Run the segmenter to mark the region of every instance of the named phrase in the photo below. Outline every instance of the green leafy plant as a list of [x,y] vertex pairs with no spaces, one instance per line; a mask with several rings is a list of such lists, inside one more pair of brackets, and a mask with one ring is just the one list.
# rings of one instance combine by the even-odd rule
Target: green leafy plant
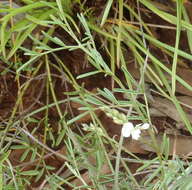
[[[170,158],[169,150],[170,142],[167,136],[163,136],[161,146],[157,143],[155,129],[151,122],[151,117],[149,107],[149,100],[152,96],[148,90],[147,77],[154,88],[153,93],[169,100],[173,103],[183,122],[187,132],[192,133],[191,122],[177,98],[176,87],[177,82],[191,92],[192,86],[177,74],[177,68],[182,59],[192,61],[192,56],[180,48],[181,32],[186,29],[188,46],[191,52],[191,25],[189,17],[182,1],[178,0],[175,5],[175,14],[159,9],[153,1],[139,0],[131,4],[122,0],[116,1],[108,0],[98,19],[94,14],[93,8],[88,7],[88,1],[67,0],[46,1],[24,0],[22,5],[14,6],[11,2],[1,5],[0,14],[4,14],[0,20],[1,24],[0,33],[0,48],[1,60],[8,66],[1,74],[11,73],[15,77],[17,92],[14,104],[7,118],[3,120],[4,126],[1,131],[0,148],[0,189],[26,189],[33,181],[39,184],[39,189],[64,189],[69,187],[73,189],[99,189],[103,190],[111,188],[117,189],[191,189],[191,160],[186,161],[174,155]],[[154,149],[152,156],[134,155],[123,143],[123,138],[121,127],[131,122],[131,130],[125,137],[131,136],[137,141],[141,136],[134,136],[134,132],[142,129],[142,125],[132,124],[132,122],[151,123],[149,133]],[[158,40],[151,30],[151,25],[144,20],[141,15],[148,16],[148,11],[154,15],[171,24],[176,33],[174,46]],[[78,65],[69,66],[60,54],[71,53],[82,52],[90,71],[74,73],[73,68]],[[26,95],[30,94],[37,80],[44,84],[37,98],[35,93],[34,104],[25,106]],[[103,83],[107,80],[111,81],[110,85],[100,89],[95,83],[91,90],[87,89],[86,84],[79,81],[92,80],[92,77],[102,77]],[[20,163],[14,166],[9,159],[12,151],[22,150],[19,161],[25,163]],[[162,62],[154,52],[153,48],[161,52],[172,60],[170,66]],[[119,133],[111,135],[107,125],[103,124],[101,116],[106,116],[112,126],[110,130],[119,131]],[[136,78],[129,68],[132,61],[137,65],[140,77]],[[47,163],[47,159],[60,160],[60,165],[55,167]],[[65,85],[66,91],[58,90],[56,78]],[[74,14],[73,9],[75,5],[79,6],[80,12]],[[130,164],[138,164],[135,170],[131,169]],[[32,166],[28,170],[24,170],[26,165]],[[73,114],[73,106],[75,107],[77,114]],[[63,35],[57,35],[57,29]],[[30,40],[31,46],[25,43]],[[63,94],[62,99],[57,93]],[[143,178],[137,181],[137,176]]]

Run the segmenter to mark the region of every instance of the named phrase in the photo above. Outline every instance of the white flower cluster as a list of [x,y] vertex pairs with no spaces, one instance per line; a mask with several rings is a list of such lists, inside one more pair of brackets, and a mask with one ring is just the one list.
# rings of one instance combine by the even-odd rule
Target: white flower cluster
[[140,124],[139,124],[134,127],[134,125],[130,122],[126,122],[128,123],[124,123],[122,129],[122,131],[121,132],[123,137],[130,137],[131,135],[132,139],[138,140],[140,138],[141,130],[145,130],[149,128],[150,125],[148,123]]

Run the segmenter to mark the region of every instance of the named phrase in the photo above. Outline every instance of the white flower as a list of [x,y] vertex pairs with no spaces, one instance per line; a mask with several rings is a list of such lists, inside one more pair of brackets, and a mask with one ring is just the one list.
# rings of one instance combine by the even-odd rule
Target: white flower
[[141,127],[141,129],[148,129],[150,127],[149,123],[144,123]]
[[147,123],[136,125],[135,128],[131,122],[128,122],[123,125],[121,133],[122,133],[123,137],[130,137],[130,135],[133,139],[138,140],[140,136],[141,132],[141,130],[147,129],[149,128],[149,124]]
[[139,124],[135,126],[138,127],[139,127],[139,128],[144,130],[149,128],[150,127],[149,123],[145,123],[143,124]]

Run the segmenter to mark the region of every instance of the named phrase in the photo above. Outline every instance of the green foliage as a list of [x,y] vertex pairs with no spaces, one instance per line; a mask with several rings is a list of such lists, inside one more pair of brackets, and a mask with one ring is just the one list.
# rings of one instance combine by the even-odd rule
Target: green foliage
[[[176,73],[178,60],[182,58],[192,61],[192,56],[179,48],[180,34],[183,29],[187,31],[188,43],[191,51],[191,38],[192,26],[189,21],[189,17],[181,1],[176,2],[176,16],[157,8],[151,1],[145,0],[137,1],[153,13],[176,27],[176,41],[174,47],[155,39],[147,23],[142,20],[139,12],[123,0],[116,2],[111,0],[107,1],[99,18],[94,17],[90,9],[85,7],[86,1],[73,0],[40,1],[30,0],[23,0],[23,5],[14,7],[6,6],[0,9],[0,13],[4,15],[0,20],[0,50],[1,60],[8,65],[5,74],[11,67],[16,73],[16,79],[18,86],[17,100],[11,112],[11,116],[7,119],[5,128],[2,129],[0,146],[1,150],[0,161],[0,189],[26,189],[33,179],[37,183],[41,178],[45,179],[41,186],[50,189],[64,189],[63,186],[67,185],[73,189],[99,189],[104,190],[113,185],[115,189],[160,189],[191,189],[191,161],[186,162],[178,158],[170,159],[169,152],[169,139],[164,134],[162,146],[157,148],[155,158],[146,160],[135,156],[124,147],[122,136],[119,142],[108,134],[96,111],[106,115],[119,125],[131,120],[145,122],[151,120],[148,105],[147,94],[145,86],[144,77],[150,78],[158,94],[172,101],[181,117],[187,130],[192,134],[192,129],[190,121],[180,104],[175,95],[176,83],[179,83],[189,90],[192,90],[191,86]],[[31,83],[38,74],[42,64],[44,65],[45,73],[46,102],[38,102],[40,106],[32,111],[19,115],[23,105],[23,96]],[[74,76],[57,53],[65,50],[72,52],[78,50],[84,53],[88,63],[93,67],[92,71]],[[88,90],[82,85],[77,82],[81,79],[88,79],[101,74],[106,79],[110,78],[115,86],[102,89],[98,88],[93,92]],[[66,99],[58,100],[54,80],[54,69],[72,86],[73,90],[61,93],[66,95]],[[133,77],[126,59],[126,48],[130,51],[140,70],[140,78],[139,82]],[[155,55],[148,46],[149,43],[156,48],[172,58],[172,68],[168,68]],[[63,160],[63,164],[59,170],[55,172],[56,168],[46,163],[45,157],[53,156]],[[11,151],[22,150],[20,158],[21,164],[13,166],[9,159]],[[74,103],[79,104],[78,110],[79,114],[75,116],[63,110],[62,106],[66,104],[70,107]],[[73,44],[58,36],[53,36],[58,28],[69,36]],[[52,109],[59,116],[55,122],[56,130],[52,125],[49,115]],[[127,23],[124,11],[128,11],[130,18],[138,22],[139,27]],[[129,166],[133,163],[141,164],[134,174],[130,171]],[[98,35],[100,41],[104,44],[104,48],[99,50],[95,35]],[[20,83],[19,78],[26,73],[30,80]],[[74,4],[80,5],[80,13],[76,15],[73,11]],[[100,50],[106,51],[110,59],[109,65]],[[24,170],[25,166],[21,162],[26,162],[34,167],[28,170]],[[77,187],[72,181],[77,179],[81,186]],[[145,176],[139,182],[135,177],[141,175]],[[58,147],[64,147],[64,154],[59,152]],[[91,121],[82,122],[84,117],[89,117]],[[43,118],[37,119],[36,115],[43,113]],[[110,11],[119,16],[111,18]],[[138,96],[144,98],[142,103],[137,100]],[[82,172],[89,176],[89,181],[83,176]],[[171,85],[166,76],[166,75],[171,76]],[[122,78],[117,74],[116,69],[121,72]],[[117,98],[116,94],[120,94],[124,99]],[[26,62],[22,60],[23,56],[27,57]],[[151,131],[155,143],[154,131]],[[125,158],[120,154],[125,151]],[[78,134],[72,130],[78,129]],[[26,44],[29,40],[31,45]]]

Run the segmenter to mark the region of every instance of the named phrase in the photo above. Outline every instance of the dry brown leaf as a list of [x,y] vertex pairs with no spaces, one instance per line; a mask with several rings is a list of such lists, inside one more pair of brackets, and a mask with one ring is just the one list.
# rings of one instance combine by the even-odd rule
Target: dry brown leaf
[[131,139],[131,138],[127,139],[124,139],[124,143],[123,145],[126,149],[132,153],[149,154],[148,153],[148,151],[147,151],[141,147],[141,143],[139,141]]
[[[173,155],[173,153],[177,155],[182,156],[186,155],[192,152],[192,137],[180,135],[167,135],[168,138],[169,136],[169,144],[170,146],[169,151],[169,155]],[[154,145],[154,141],[153,143],[150,136],[143,136],[141,141],[140,143],[140,147],[147,151],[154,152],[156,152],[155,148],[153,147]],[[163,135],[159,135],[157,136],[156,137],[156,144],[160,147],[162,145],[163,139]]]
[[[192,75],[192,71],[189,69],[184,68],[180,67],[177,67],[177,73],[179,77],[180,75],[180,79],[181,78],[191,86],[192,86],[192,81],[191,79]],[[176,84],[176,92],[178,92],[185,95],[192,96],[192,91],[187,89],[183,85],[178,82]],[[135,79],[140,79],[140,73],[139,69],[135,67],[134,63],[132,63],[128,65],[128,69],[129,71]],[[168,80],[171,80],[171,76],[165,72],[164,73]],[[147,77],[145,77],[145,81],[147,82],[151,82],[151,80]],[[156,70],[150,65],[154,72]]]
[[192,97],[188,96],[180,96],[176,98],[181,102],[181,106],[182,105],[184,110],[190,114],[192,114]]
[[[180,135],[173,135],[167,134],[167,136],[169,139],[169,155],[171,155],[175,154],[180,156],[184,156],[187,155],[192,152],[192,137]],[[130,151],[130,152],[135,153],[148,154],[148,152],[155,152],[157,151],[154,146],[155,143],[154,143],[149,135],[144,135],[146,136],[142,136],[142,138],[138,141],[129,139],[124,141],[124,147]],[[163,135],[157,135],[155,139],[156,139],[156,144],[158,147],[159,149],[162,145],[163,139]]]
[[[153,100],[155,101],[150,101],[150,103],[151,107],[155,108],[162,113],[167,116],[171,118],[177,122],[180,123],[182,123],[182,119],[181,119],[180,115],[177,110],[173,103],[169,100],[164,98],[158,97],[153,97]],[[186,114],[188,117],[188,118],[192,123],[192,114],[186,113]]]

